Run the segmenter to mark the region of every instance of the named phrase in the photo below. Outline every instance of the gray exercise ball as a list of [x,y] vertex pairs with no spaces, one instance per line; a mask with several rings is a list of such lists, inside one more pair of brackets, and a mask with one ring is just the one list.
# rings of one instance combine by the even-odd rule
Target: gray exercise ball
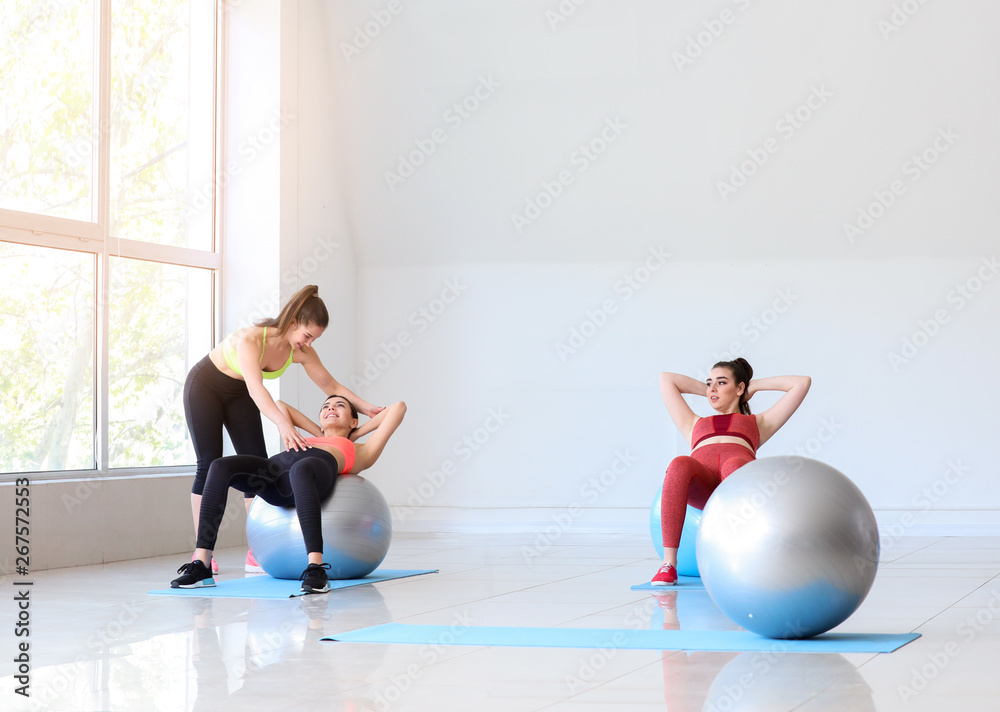
[[857,486],[832,466],[807,458],[785,456],[762,458],[746,464],[723,481],[710,498],[704,510],[696,545],[698,567],[705,587],[719,608],[738,625],[766,637],[784,639],[805,638],[821,634],[845,621],[861,604],[874,582],[879,558],[878,528],[872,509]]
[[[327,576],[332,580],[340,580],[362,578],[376,569],[386,556],[392,536],[391,514],[386,500],[374,484],[357,475],[340,475],[333,494],[322,507],[323,561],[332,565]],[[262,568],[274,578],[298,580],[309,563],[300,526],[295,509],[273,506],[257,496],[247,516],[247,537],[249,546]]]

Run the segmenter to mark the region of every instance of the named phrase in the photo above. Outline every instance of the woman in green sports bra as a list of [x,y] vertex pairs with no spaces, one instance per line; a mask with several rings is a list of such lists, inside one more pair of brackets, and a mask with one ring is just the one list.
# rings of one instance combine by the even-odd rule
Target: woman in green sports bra
[[[309,377],[325,394],[342,396],[351,402],[359,412],[370,417],[382,410],[360,398],[332,377],[311,345],[325,330],[329,322],[328,310],[318,295],[318,287],[310,285],[297,292],[284,306],[278,316],[235,331],[190,370],[184,386],[184,404],[187,423],[197,457],[196,474],[192,490],[192,512],[197,533],[202,492],[209,465],[223,454],[223,427],[228,432],[237,454],[267,458],[260,413],[276,424],[285,450],[301,450],[309,447],[287,416],[279,409],[263,384],[263,380],[277,378],[293,363],[301,364]],[[248,551],[247,570],[258,572],[259,568]],[[252,497],[247,498],[248,509]]]

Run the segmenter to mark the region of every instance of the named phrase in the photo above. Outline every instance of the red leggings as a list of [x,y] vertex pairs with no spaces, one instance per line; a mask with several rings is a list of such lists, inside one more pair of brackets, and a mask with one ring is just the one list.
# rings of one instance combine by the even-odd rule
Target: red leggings
[[754,453],[746,447],[737,443],[707,444],[693,451],[690,456],[678,456],[672,460],[666,471],[663,484],[661,503],[661,523],[664,548],[675,549],[679,546],[687,504],[697,509],[703,509],[713,491],[727,477],[738,468],[755,459]]

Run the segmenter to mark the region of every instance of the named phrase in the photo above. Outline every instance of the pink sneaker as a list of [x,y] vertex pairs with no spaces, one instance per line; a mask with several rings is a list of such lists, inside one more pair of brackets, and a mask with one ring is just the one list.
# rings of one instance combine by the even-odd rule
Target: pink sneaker
[[[219,574],[219,567],[214,557],[211,560],[211,570],[213,574]],[[195,555],[192,556],[192,561],[196,560],[195,559]]]
[[248,573],[265,573],[264,569],[259,565],[254,556],[252,550],[248,550],[245,563],[245,571]]
[[651,584],[654,586],[665,586],[674,585],[677,581],[677,574],[675,566],[670,564],[663,564],[651,580]]

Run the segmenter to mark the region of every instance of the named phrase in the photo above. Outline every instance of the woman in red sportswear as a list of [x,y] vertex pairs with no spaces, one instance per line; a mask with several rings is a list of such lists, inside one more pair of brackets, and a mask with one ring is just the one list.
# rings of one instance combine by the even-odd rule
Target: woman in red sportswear
[[[804,376],[782,376],[752,380],[753,370],[745,359],[715,363],[705,383],[676,373],[662,373],[660,377],[661,393],[671,419],[692,448],[691,455],[675,457],[668,466],[664,479],[661,502],[661,521],[664,550],[663,563],[652,580],[652,585],[673,585],[676,581],[677,552],[687,505],[702,510],[714,489],[736,469],[756,458],[756,450],[782,427],[802,403],[811,385],[811,378]],[[781,391],[785,394],[770,408],[759,414],[751,414],[748,401],[758,391]],[[695,414],[684,399],[684,394],[704,395],[718,415],[702,418]]]

